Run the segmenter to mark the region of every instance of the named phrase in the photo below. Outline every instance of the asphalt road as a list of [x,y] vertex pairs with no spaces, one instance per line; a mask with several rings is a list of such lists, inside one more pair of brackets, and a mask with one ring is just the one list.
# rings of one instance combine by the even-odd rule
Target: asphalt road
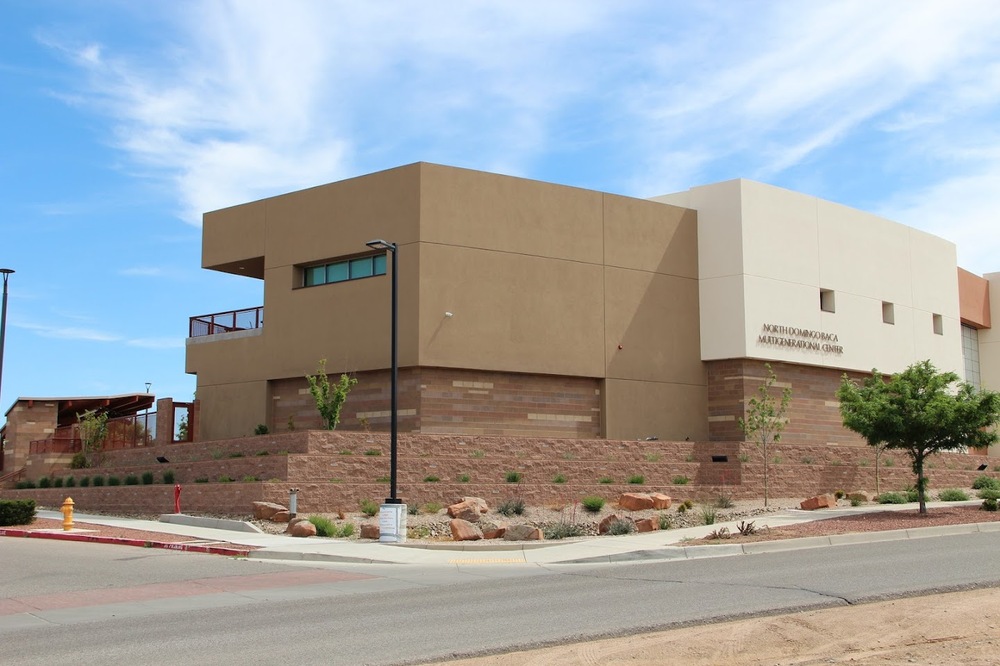
[[[477,565],[449,568],[362,565],[300,566],[230,560],[220,557],[60,542],[57,550],[52,542],[20,548],[33,540],[4,539],[0,544],[0,642],[4,664],[76,664],[96,659],[141,664],[189,662],[223,664],[394,664],[629,633],[741,616],[832,606],[942,590],[1000,585],[1000,567],[996,562],[1000,533],[955,536],[721,558],[592,566]],[[50,609],[12,613],[10,604],[20,598]],[[113,602],[87,596],[102,593],[126,599]]]

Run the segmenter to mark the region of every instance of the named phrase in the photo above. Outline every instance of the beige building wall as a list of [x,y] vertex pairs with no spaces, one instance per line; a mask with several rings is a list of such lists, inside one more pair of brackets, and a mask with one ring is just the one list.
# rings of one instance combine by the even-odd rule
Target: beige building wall
[[[961,372],[962,362],[955,247],[950,242],[867,213],[802,194],[745,179],[694,188],[688,192],[656,198],[664,202],[685,202],[699,211],[701,359],[753,358],[851,370],[897,372],[919,359],[930,358],[940,369]],[[821,308],[821,290],[832,292],[832,313]],[[935,332],[935,317],[940,319],[940,334]]]

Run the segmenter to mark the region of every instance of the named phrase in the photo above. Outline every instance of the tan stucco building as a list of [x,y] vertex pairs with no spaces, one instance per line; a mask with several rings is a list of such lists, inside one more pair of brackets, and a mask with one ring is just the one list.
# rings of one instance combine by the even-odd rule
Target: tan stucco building
[[264,306],[192,318],[186,371],[197,374],[203,440],[248,435],[261,423],[275,431],[319,425],[304,377],[324,358],[331,374],[350,373],[359,380],[343,412],[343,429],[387,428],[391,281],[385,255],[364,245],[377,237],[399,245],[400,431],[626,439],[653,437],[676,440],[742,439],[735,423],[769,362],[795,392],[788,439],[847,443],[857,440],[840,428],[834,392],[843,373],[894,372],[927,357],[939,367],[975,377],[985,387],[1000,388],[1000,338],[990,326],[1000,273],[980,278],[957,268],[953,243],[858,210],[751,181],[735,180],[645,200],[481,172],[419,163],[205,214],[203,267],[263,280]]

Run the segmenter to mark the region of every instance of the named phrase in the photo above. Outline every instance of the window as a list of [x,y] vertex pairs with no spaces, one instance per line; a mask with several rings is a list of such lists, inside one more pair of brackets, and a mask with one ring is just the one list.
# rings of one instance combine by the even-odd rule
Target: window
[[833,290],[820,289],[820,309],[825,312],[834,313],[836,312],[835,303],[835,294]]
[[303,267],[302,272],[302,286],[308,287],[345,281],[386,274],[386,254],[381,254],[353,259]]
[[965,380],[977,388],[981,388],[981,378],[978,331],[976,328],[962,324],[962,348],[964,360]]
[[943,335],[943,320],[942,315],[938,314],[933,314],[932,317],[933,326],[933,330],[934,334],[939,335]]
[[882,318],[884,323],[889,324],[894,324],[894,303],[882,301]]

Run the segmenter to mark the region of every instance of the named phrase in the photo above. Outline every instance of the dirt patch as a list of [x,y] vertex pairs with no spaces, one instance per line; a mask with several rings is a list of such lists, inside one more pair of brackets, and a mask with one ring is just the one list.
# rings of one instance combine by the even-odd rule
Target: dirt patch
[[658,666],[664,664],[745,666],[839,664],[875,664],[886,666],[961,664],[968,666],[996,665],[1000,651],[1000,622],[994,619],[1000,614],[1000,589],[987,589],[898,600],[707,625],[464,660],[441,662],[453,666],[574,666],[578,664],[599,664],[607,666]]

